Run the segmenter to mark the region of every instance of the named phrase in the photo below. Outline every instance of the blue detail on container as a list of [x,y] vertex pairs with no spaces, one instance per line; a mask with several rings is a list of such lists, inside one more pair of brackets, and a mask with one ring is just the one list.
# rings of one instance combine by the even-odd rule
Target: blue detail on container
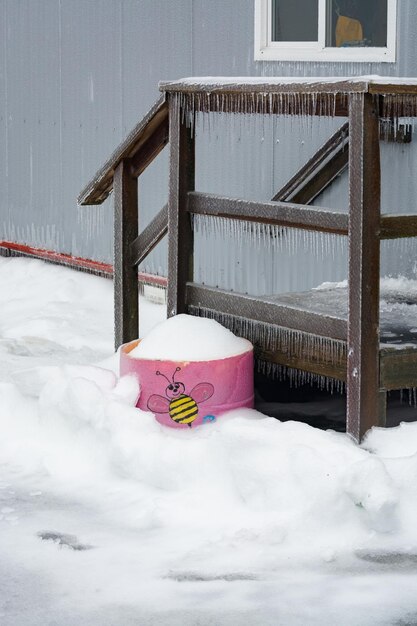
[[207,415],[203,417],[203,423],[207,423],[214,422],[216,421],[216,417],[213,415]]

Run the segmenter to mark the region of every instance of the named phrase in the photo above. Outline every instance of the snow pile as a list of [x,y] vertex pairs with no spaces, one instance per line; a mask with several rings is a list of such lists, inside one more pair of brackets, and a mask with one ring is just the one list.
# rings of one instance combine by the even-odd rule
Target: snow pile
[[381,297],[384,299],[388,299],[391,297],[400,296],[405,299],[408,298],[409,300],[417,302],[417,280],[401,276],[396,277],[387,277],[381,278],[380,283]]
[[[343,626],[405,623],[416,612],[415,573],[417,553],[417,422],[389,430],[373,429],[360,448],[348,436],[292,422],[283,423],[248,409],[232,411],[220,420],[190,432],[166,428],[157,423],[153,415],[133,408],[139,391],[132,377],[118,379],[111,370],[118,358],[113,355],[107,365],[61,364],[51,348],[49,365],[39,365],[36,354],[23,350],[29,341],[26,329],[32,329],[40,347],[42,337],[60,339],[58,320],[62,312],[68,322],[65,341],[100,356],[111,340],[110,327],[96,321],[112,317],[107,281],[32,262],[0,259],[0,276],[12,301],[0,310],[0,342],[16,341],[21,354],[2,349],[6,365],[0,387],[0,618],[2,626],[49,624],[157,624],[189,626],[219,623],[232,625],[321,624],[325,621]],[[64,306],[54,313],[58,295],[48,293],[48,286],[60,291]],[[163,317],[163,308],[151,310],[150,318]],[[74,315],[88,303],[91,309],[81,317]],[[77,304],[70,294],[82,295],[84,304]],[[36,377],[37,385],[21,384]],[[8,282],[13,273],[14,291]],[[195,342],[204,347],[204,336]],[[12,370],[19,370],[18,382]]]
[[179,361],[207,361],[235,356],[252,349],[252,344],[245,339],[237,337],[230,331],[214,320],[196,317],[184,313],[170,318],[154,327],[141,341],[137,347],[129,353],[132,358]]
[[[389,344],[391,348],[397,344],[402,346],[409,345],[416,345],[417,331],[417,280],[401,276],[380,278],[380,322],[381,344]],[[323,311],[328,311],[330,306],[332,313],[340,315],[347,315],[347,303],[348,297],[347,280],[338,283],[326,282],[311,291],[307,296],[316,304],[320,304]],[[314,300],[314,294],[326,297]]]
[[[104,493],[124,479],[131,481],[136,504],[130,507],[131,524],[138,530],[162,528],[180,533],[185,554],[191,548],[197,531],[200,546],[214,543],[207,568],[239,567],[250,557],[251,571],[265,571],[280,554],[295,550],[320,556],[355,548],[379,536],[382,541],[387,541],[386,533],[394,533],[396,541],[417,542],[415,520],[401,515],[405,500],[417,511],[417,495],[409,476],[417,477],[417,424],[407,425],[408,452],[415,451],[402,460],[401,467],[358,447],[345,435],[321,431],[293,422],[282,423],[251,410],[236,410],[218,422],[190,433],[176,432],[159,425],[151,414],[134,409],[138,391],[134,378],[126,377],[117,382],[111,372],[90,366],[52,367],[47,380],[38,398],[25,398],[14,384],[1,383],[0,427],[3,435],[0,441],[0,459],[25,474],[41,471],[79,493],[86,489]],[[220,538],[225,536],[238,548],[224,558]],[[401,427],[389,438],[403,437]],[[366,445],[373,446],[371,435]]]
[[[275,593],[288,579],[287,595],[297,571],[308,576],[307,593],[318,571],[327,576],[343,567],[367,577],[370,559],[383,555],[415,554],[417,543],[416,515],[417,511],[417,423],[386,434],[376,430],[365,443],[377,453],[358,447],[346,435],[322,431],[294,422],[283,423],[248,409],[233,412],[221,420],[190,433],[161,427],[152,415],[133,408],[137,392],[135,381],[128,377],[117,382],[107,371],[87,366],[52,367],[38,399],[25,397],[13,383],[0,384],[0,463],[11,472],[2,474],[18,497],[16,501],[3,500],[0,547],[3,562],[31,570],[53,590],[55,598],[62,598],[55,611],[62,612],[62,602],[94,611],[107,606],[138,606],[154,615],[162,608],[191,609],[198,593],[200,611],[246,610],[253,606],[250,599],[254,593],[263,598],[261,610],[276,611],[280,605]],[[387,460],[382,452],[391,445],[407,437],[407,455]],[[93,547],[73,556],[56,544],[70,535],[73,544]],[[288,606],[284,623],[321,624],[322,613],[291,622],[292,606]],[[28,494],[39,493],[39,510],[28,512]],[[332,623],[361,624],[341,611]],[[387,614],[381,609],[368,624],[383,624]],[[40,541],[39,536],[54,535],[64,537],[55,541]],[[406,583],[399,596],[410,604]],[[202,590],[195,589],[196,581],[208,581]],[[64,566],[66,573],[64,580],[55,576]],[[195,616],[178,623],[194,625]],[[383,595],[378,600],[386,607]]]

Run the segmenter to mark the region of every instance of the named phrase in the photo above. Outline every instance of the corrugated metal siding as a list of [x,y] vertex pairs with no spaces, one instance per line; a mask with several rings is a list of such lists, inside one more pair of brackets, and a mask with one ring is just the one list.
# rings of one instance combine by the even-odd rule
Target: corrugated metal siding
[[[0,50],[0,239],[9,239],[109,262],[112,257],[112,198],[100,207],[76,207],[76,198],[80,190],[158,96],[157,81],[191,75],[356,75],[364,73],[417,76],[417,3],[413,0],[399,0],[398,31],[398,61],[394,64],[356,64],[254,62],[253,57],[253,0],[125,0],[0,0],[0,16],[3,39]],[[238,125],[232,133],[228,119],[222,119],[217,133],[199,135],[198,157],[203,166],[198,169],[197,188],[246,198],[269,198],[333,130],[335,119],[309,130],[295,123],[291,132],[269,120],[248,131]],[[346,258],[342,252],[339,261],[314,259],[304,252],[291,256],[289,265],[285,251],[262,257],[255,247],[223,252],[230,269],[220,268],[219,275],[233,277],[235,288],[270,290],[305,288],[322,280],[340,278],[345,274]],[[416,194],[414,180],[407,172],[416,171],[416,141],[407,146],[383,145],[382,154],[383,166],[387,173],[383,189],[383,205],[397,211],[410,207]],[[140,179],[141,226],[145,225],[167,199],[167,162],[166,150]],[[320,199],[320,204],[347,208],[347,188],[343,178]],[[145,264],[146,270],[166,272],[166,252],[162,245]],[[203,268],[210,262],[210,253],[201,243],[202,256],[196,266]],[[400,255],[389,252],[385,266]],[[249,260],[249,269],[240,269]]]
[[[158,81],[163,78],[180,77],[191,73],[191,16],[189,0],[155,2],[151,0],[94,0],[0,0],[0,16],[3,40],[0,50],[0,94],[1,120],[0,179],[3,192],[0,196],[0,239],[8,239],[103,261],[112,260],[112,198],[100,207],[77,207],[76,199],[80,190],[130,130],[159,96]],[[166,199],[164,188],[167,172],[166,155],[159,162],[160,171],[147,172],[141,180],[141,215],[145,224]],[[165,265],[158,261],[159,270]]]

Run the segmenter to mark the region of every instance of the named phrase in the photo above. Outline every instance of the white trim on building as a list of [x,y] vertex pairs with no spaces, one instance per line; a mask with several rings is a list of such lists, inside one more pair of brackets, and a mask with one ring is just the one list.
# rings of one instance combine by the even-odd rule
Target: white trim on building
[[255,0],[255,60],[272,61],[304,61],[355,62],[395,62],[396,56],[397,0],[387,0],[387,47],[360,46],[356,47],[332,47],[326,46],[326,29],[328,17],[328,0],[318,0],[318,41],[306,41],[280,42],[272,40],[272,6],[273,0]]

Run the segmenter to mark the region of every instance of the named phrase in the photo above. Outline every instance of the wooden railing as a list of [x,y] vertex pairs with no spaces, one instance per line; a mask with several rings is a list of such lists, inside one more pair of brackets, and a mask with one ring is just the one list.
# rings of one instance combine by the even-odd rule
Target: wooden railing
[[168,143],[169,132],[168,103],[163,95],[117,149],[80,194],[78,201],[80,205],[100,204],[114,191],[114,301],[115,323],[115,347],[138,337],[139,316],[138,303],[138,266],[165,235],[168,227],[167,209],[166,205],[139,236],[138,233],[138,220],[139,216],[137,179]]
[[344,171],[348,165],[349,153],[349,123],[345,122],[330,138],[312,157],[286,184],[271,200],[289,201],[306,205],[311,203],[321,193],[330,185],[332,181]]
[[[417,84],[410,87],[365,81],[285,83],[278,80],[272,82],[239,84],[222,82],[179,81],[162,85],[170,100],[170,159],[168,315],[185,312],[190,307],[209,309],[234,316],[346,342],[347,429],[358,441],[371,426],[385,422],[386,391],[380,370],[379,313],[380,241],[385,238],[408,237],[417,235],[417,216],[380,215],[381,184],[380,159],[380,114],[388,118],[390,111],[397,115],[417,115]],[[262,299],[195,284],[193,273],[193,235],[189,213],[208,215],[280,225],[284,227],[334,233],[348,237],[349,247],[348,320],[303,310]],[[194,138],[186,123],[187,115],[192,108],[206,112],[222,112],[301,115],[347,115],[348,125],[344,125],[274,198],[274,202],[250,202],[197,193],[194,188]],[[349,164],[349,214],[343,214],[327,209],[306,206]],[[410,365],[415,366],[417,354],[415,350],[402,378],[409,378]],[[404,98],[404,93],[409,93],[410,101]],[[349,133],[349,150],[345,144]],[[417,375],[411,377],[417,383]]]
[[[114,190],[115,200],[114,242],[115,290],[114,299],[115,321],[115,348],[138,337],[139,313],[137,303],[137,268],[168,232],[168,205],[164,206],[139,235],[137,231],[138,203],[137,192],[137,179],[169,142],[169,126],[168,103],[164,94],[154,105],[95,175],[80,194],[78,200],[80,205],[101,204]],[[265,205],[240,201],[231,201],[206,194],[191,194],[187,202],[189,212],[216,215],[222,215],[222,211],[229,212],[229,216],[239,219],[284,225],[296,224],[298,218],[308,219],[307,214],[298,212],[296,203],[309,204],[346,168],[348,157],[348,123],[345,123],[274,196],[271,203]],[[309,229],[323,229],[329,232],[344,232],[347,228],[347,215],[324,213],[321,220],[317,211],[311,210]],[[170,268],[176,263],[171,254]],[[279,219],[276,210],[280,208]]]
[[[333,374],[347,382],[347,429],[358,441],[371,426],[384,423],[386,389],[393,388],[395,370],[402,370],[397,380],[417,380],[413,373],[417,364],[417,351],[407,352],[404,368],[396,355],[379,352],[379,298],[380,240],[417,236],[417,215],[380,215],[380,160],[379,151],[380,117],[417,116],[417,85],[398,85],[364,79],[363,81],[279,82],[238,84],[185,82],[166,83],[161,86],[164,96],[151,110],[101,169],[79,197],[80,204],[100,203],[114,190],[115,202],[115,346],[138,337],[137,266],[168,232],[168,283],[167,304],[169,316],[188,311],[190,307],[208,309],[258,322],[344,342],[346,346],[346,365],[335,364]],[[349,237],[349,307],[347,320],[337,316],[317,313],[267,299],[229,292],[194,283],[193,265],[194,246],[191,214],[201,214],[336,234]],[[188,106],[203,111],[299,115],[345,115],[349,119],[274,196],[271,202],[251,202],[199,193],[195,190],[195,137],[188,123]],[[138,236],[137,178],[169,141],[170,147],[169,202]],[[308,206],[349,164],[349,213],[345,214],[328,209]]]

